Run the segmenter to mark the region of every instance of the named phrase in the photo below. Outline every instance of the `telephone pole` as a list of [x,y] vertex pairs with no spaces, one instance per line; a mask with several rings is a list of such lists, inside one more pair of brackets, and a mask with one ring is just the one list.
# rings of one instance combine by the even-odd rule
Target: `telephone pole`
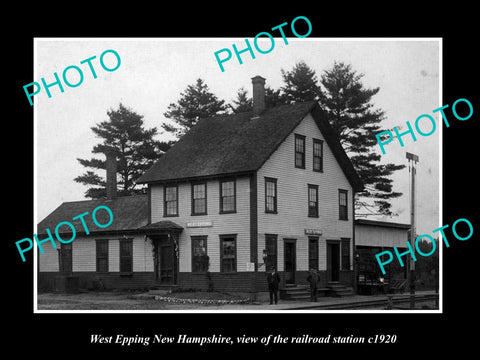
[[[409,171],[411,171],[411,217],[410,238],[410,242],[411,248],[414,253],[415,250],[415,238],[416,234],[415,227],[415,186],[416,164],[419,160],[418,156],[412,153],[406,152],[406,157],[409,163]],[[415,262],[412,255],[409,262],[409,274],[410,296],[410,309],[415,309]]]

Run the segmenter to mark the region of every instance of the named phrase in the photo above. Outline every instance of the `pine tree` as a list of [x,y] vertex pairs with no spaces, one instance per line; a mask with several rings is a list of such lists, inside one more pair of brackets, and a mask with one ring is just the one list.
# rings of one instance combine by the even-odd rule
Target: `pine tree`
[[237,92],[237,96],[236,100],[232,100],[233,104],[229,104],[229,106],[235,114],[236,113],[240,113],[250,111],[252,110],[252,99],[247,96],[247,90],[245,90],[246,89],[242,87]]
[[180,99],[175,103],[171,103],[168,107],[168,111],[164,113],[165,117],[173,121],[173,123],[166,123],[162,124],[162,128],[166,131],[173,134],[178,138],[185,134],[189,129],[195,125],[200,118],[205,118],[225,113],[227,107],[224,100],[219,100],[214,94],[210,92],[208,86],[203,80],[199,78],[194,85],[188,85],[185,91],[181,93]]
[[[104,141],[93,147],[92,154],[103,154],[108,149],[115,151],[117,158],[117,172],[119,179],[117,184],[123,188],[118,191],[119,195],[129,195],[142,192],[135,184],[137,178],[153,165],[154,161],[158,159],[161,153],[165,152],[170,147],[170,143],[160,142],[153,139],[157,132],[157,128],[144,129],[143,117],[120,103],[118,110],[110,109],[107,113],[109,119],[91,128],[95,135]],[[104,177],[98,175],[92,170],[87,170],[85,173],[75,178],[74,181],[91,187],[85,192],[85,196],[94,199],[102,198],[106,196],[105,186],[106,182]],[[84,167],[96,170],[105,170],[105,155],[100,159],[95,158],[87,159],[77,159]]]
[[285,84],[281,89],[283,93],[284,100],[289,103],[293,103],[297,102],[306,101],[318,100],[321,95],[321,90],[318,85],[318,81],[314,70],[313,70],[303,61],[297,62],[291,71],[285,71],[281,69],[282,78]]
[[369,198],[373,200],[373,205],[367,201],[357,201],[357,207],[362,207],[368,212],[358,215],[374,215],[376,210],[377,214],[392,215],[390,200],[403,194],[393,191],[391,176],[393,172],[404,168],[404,165],[386,164],[380,164],[381,155],[376,152],[376,141],[375,134],[383,130],[380,124],[385,117],[383,110],[375,109],[371,101],[373,96],[379,92],[379,88],[365,89],[361,81],[363,74],[358,74],[352,70],[350,65],[335,62],[331,69],[324,71],[320,80],[323,90],[319,98],[319,103],[327,113],[331,125],[338,136],[343,147],[349,156],[356,170],[365,186],[365,190],[358,195],[364,198]]
[[266,108],[274,107],[282,105],[289,104],[288,98],[286,96],[282,91],[283,90],[279,89],[275,90],[266,85],[265,90],[265,104]]
[[[237,92],[237,99],[232,101],[234,105],[228,104],[234,113],[239,113],[243,112],[252,111],[252,98],[247,96],[247,92],[242,86]],[[266,108],[274,107],[286,104],[288,103],[286,96],[282,93],[280,89],[275,90],[268,86],[265,86],[265,104]]]

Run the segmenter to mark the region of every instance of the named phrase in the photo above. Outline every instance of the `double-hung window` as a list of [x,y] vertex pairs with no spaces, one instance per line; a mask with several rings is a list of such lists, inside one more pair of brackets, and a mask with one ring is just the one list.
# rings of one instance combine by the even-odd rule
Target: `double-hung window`
[[176,185],[166,185],[164,188],[164,216],[178,216],[178,186]]
[[266,234],[265,237],[265,247],[266,251],[265,268],[268,272],[272,267],[277,268],[277,235],[273,234]]
[[311,217],[318,217],[318,185],[314,185],[308,184],[308,216]]
[[108,272],[108,245],[109,241],[106,239],[102,239],[100,240],[96,240],[96,271],[99,272]]
[[309,235],[308,240],[308,247],[309,269],[313,269],[318,270],[319,256],[319,241],[318,237],[310,237]]
[[220,180],[220,213],[232,213],[236,212],[236,187],[235,180]]
[[348,220],[348,191],[339,189],[339,219],[342,220]]
[[342,270],[350,270],[350,239],[348,238],[342,238],[341,241],[341,246],[342,266]]
[[268,213],[277,213],[277,179],[271,178],[267,178],[266,176],[265,181],[265,212]]
[[220,235],[220,253],[221,267],[220,272],[237,272],[236,265],[236,235]]
[[192,246],[192,272],[205,272],[208,270],[207,245],[207,236],[191,236]]
[[295,134],[295,167],[305,169],[305,136],[301,135]]
[[123,239],[119,241],[119,246],[120,268],[120,272],[127,273],[129,273],[133,271],[133,243],[132,239]]
[[322,172],[323,172],[323,141],[318,139],[313,139],[313,171]]
[[206,182],[202,182],[200,183],[192,183],[192,215],[207,215],[207,195]]
[[72,271],[72,243],[62,243],[60,249],[59,254],[60,258],[59,264],[60,262],[60,271],[63,273],[71,273]]

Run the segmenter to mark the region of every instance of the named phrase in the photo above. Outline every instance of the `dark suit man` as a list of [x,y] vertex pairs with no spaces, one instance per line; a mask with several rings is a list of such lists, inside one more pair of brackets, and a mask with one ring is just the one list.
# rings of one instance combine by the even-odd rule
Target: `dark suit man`
[[310,298],[311,302],[317,302],[317,289],[318,283],[320,279],[315,269],[311,268],[309,272],[309,275],[307,276],[307,280],[310,284]]
[[277,273],[275,268],[273,267],[269,273],[268,272],[267,279],[270,298],[270,304],[273,304],[273,300],[277,305],[278,301],[278,294],[279,284],[281,280],[279,274]]

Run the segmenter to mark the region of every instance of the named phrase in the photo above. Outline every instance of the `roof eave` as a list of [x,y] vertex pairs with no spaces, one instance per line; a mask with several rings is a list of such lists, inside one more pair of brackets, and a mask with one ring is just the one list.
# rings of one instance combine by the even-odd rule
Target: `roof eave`
[[410,229],[411,225],[410,224],[389,222],[376,220],[362,219],[356,219],[354,224],[361,225],[373,226],[384,227],[394,228],[403,229]]
[[238,176],[247,176],[257,171],[259,169],[253,168],[252,169],[242,170],[243,171],[230,172],[214,174],[198,176],[184,177],[161,179],[146,181],[140,182],[143,184],[147,184],[151,185],[160,184],[180,182],[186,182],[190,181],[203,180],[220,178]]
[[[81,236],[98,236],[103,235],[116,236],[126,234],[141,234],[145,233],[139,228],[137,229],[119,229],[109,230],[89,231],[88,235],[85,231],[75,233],[75,238]],[[74,236],[72,232],[58,232],[58,236],[59,234],[63,238],[61,239]],[[47,236],[47,232],[37,232],[37,237],[43,236]],[[55,241],[55,236],[54,239]]]

